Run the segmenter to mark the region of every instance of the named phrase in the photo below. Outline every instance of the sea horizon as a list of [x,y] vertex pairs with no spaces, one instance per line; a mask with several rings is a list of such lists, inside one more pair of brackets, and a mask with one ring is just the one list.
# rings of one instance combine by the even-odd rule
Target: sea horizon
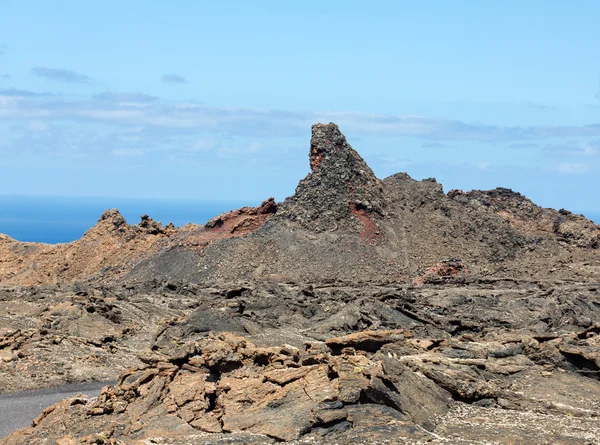
[[116,208],[121,213],[128,223],[133,225],[139,223],[141,215],[148,215],[156,221],[160,221],[164,226],[172,222],[177,228],[187,224],[204,224],[212,218],[222,213],[245,206],[255,206],[261,203],[249,200],[207,200],[148,198],[123,198],[23,195],[0,195],[0,233],[22,242],[37,242],[55,244],[70,242],[81,238],[87,230],[94,226],[105,211]]
[[[127,198],[26,195],[0,195],[0,233],[22,242],[38,242],[52,244],[67,243],[81,238],[87,230],[94,226],[102,214],[109,209],[117,208],[129,224],[138,224],[142,215],[147,215],[165,225],[172,222],[177,228],[187,224],[204,224],[212,218],[222,213],[245,206],[257,206],[261,202],[248,200],[208,200],[152,198]],[[600,225],[600,211],[583,211],[571,210],[577,214],[581,214]]]

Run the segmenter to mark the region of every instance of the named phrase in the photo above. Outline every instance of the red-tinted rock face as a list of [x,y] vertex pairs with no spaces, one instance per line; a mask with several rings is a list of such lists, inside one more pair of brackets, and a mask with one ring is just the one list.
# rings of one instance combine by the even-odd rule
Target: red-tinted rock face
[[277,212],[278,207],[273,198],[270,198],[257,207],[245,207],[222,214],[208,221],[205,227],[207,234],[215,240],[222,239],[233,236],[242,236],[253,232],[264,225],[267,219]]
[[383,237],[383,230],[379,226],[374,216],[369,214],[365,209],[353,202],[352,201],[349,205],[351,213],[359,220],[362,225],[362,229],[360,234],[361,239],[370,243],[376,243]]
[[204,228],[215,231],[226,232],[238,235],[250,233],[263,225],[266,219],[276,212],[278,207],[273,198],[270,198],[257,207],[245,207],[222,214],[208,221]]
[[320,165],[325,156],[323,152],[322,151],[321,152],[319,147],[315,147],[311,146],[310,153],[310,163],[311,171],[316,171]]

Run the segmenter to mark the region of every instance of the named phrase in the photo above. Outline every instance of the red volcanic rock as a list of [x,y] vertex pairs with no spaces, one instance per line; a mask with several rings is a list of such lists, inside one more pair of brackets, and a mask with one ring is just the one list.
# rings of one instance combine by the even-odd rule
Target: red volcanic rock
[[222,214],[208,221],[204,228],[209,230],[238,235],[247,234],[257,229],[263,225],[267,218],[277,212],[278,206],[272,197],[267,200],[257,207],[245,207]]
[[356,203],[351,202],[349,206],[352,214],[359,220],[363,227],[360,233],[361,239],[371,243],[376,243],[382,236],[383,231],[379,228],[374,216],[370,214],[363,208]]

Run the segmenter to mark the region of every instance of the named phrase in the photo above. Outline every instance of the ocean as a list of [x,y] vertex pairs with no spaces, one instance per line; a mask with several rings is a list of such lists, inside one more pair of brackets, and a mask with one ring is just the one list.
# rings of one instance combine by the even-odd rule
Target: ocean
[[117,208],[130,224],[138,224],[142,215],[147,214],[155,220],[160,221],[165,225],[171,222],[178,227],[190,223],[203,224],[213,217],[221,213],[247,205],[257,206],[261,202],[233,201],[207,201],[148,199],[58,197],[24,196],[0,196],[0,232],[20,241],[49,243],[53,244],[69,242],[78,239],[91,227],[95,224],[106,209]]
[[[104,198],[52,197],[28,196],[0,196],[0,232],[20,241],[49,243],[53,244],[73,241],[80,238],[88,229],[94,225],[105,210],[117,208],[130,224],[137,224],[140,220],[141,215],[146,214],[165,225],[170,222],[179,227],[188,223],[204,224],[213,217],[221,213],[247,205],[256,206],[261,202],[237,201],[217,201],[145,199]],[[589,218],[600,224],[600,213],[582,212]]]
[[589,219],[590,219],[596,223],[596,224],[600,224],[600,213],[592,212],[594,213],[586,212],[580,212],[582,213]]

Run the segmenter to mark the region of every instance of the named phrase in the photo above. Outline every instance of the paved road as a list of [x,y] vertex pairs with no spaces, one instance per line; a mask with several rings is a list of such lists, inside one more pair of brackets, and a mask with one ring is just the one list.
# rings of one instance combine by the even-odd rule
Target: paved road
[[98,395],[102,387],[109,383],[91,383],[89,384],[67,385],[49,389],[31,391],[9,394],[0,394],[0,438],[3,438],[15,430],[29,426],[33,420],[39,415],[44,408],[68,397],[74,396],[80,393],[87,395],[89,397],[94,397]]

